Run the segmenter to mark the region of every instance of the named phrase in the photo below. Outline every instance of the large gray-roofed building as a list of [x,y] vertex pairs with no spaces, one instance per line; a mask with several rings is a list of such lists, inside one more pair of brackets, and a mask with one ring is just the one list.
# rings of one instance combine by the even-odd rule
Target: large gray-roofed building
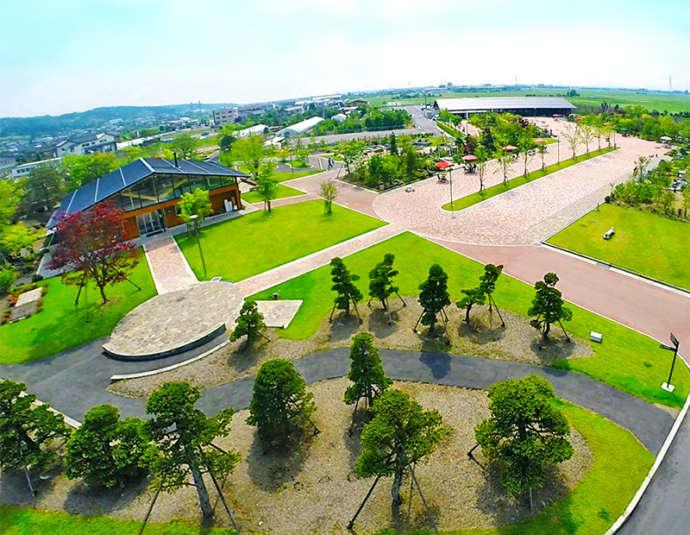
[[502,112],[508,112],[520,115],[528,115],[532,116],[539,115],[570,114],[576,107],[562,97],[476,97],[474,98],[463,98],[437,99],[434,103],[434,107],[440,110],[445,110],[453,114],[466,116],[473,113]]
[[237,179],[249,176],[212,161],[168,160],[153,158],[141,158],[85,185],[67,196],[52,216],[46,227],[51,228],[56,226],[60,218],[90,208],[103,201],[112,201],[124,211],[123,219],[125,236],[129,238],[160,231],[182,223],[176,208],[181,196],[198,188],[208,191],[214,214],[242,208]]

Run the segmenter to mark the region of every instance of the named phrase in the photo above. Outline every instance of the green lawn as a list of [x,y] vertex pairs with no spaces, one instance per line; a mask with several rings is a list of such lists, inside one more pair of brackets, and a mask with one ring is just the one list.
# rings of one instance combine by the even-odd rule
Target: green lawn
[[[549,165],[542,171],[541,169],[529,172],[526,178],[522,175],[507,181],[507,185],[500,183],[485,189],[483,193],[474,193],[453,201],[453,210],[457,211],[468,207],[537,179],[541,178],[555,172],[595,157],[612,151],[617,149],[606,147],[599,150],[592,151],[587,155],[578,156],[576,160],[568,159],[556,164]],[[442,208],[451,211],[451,203],[446,203]],[[534,158],[541,158],[537,154]]]
[[383,221],[334,205],[332,215],[324,215],[322,200],[316,200],[294,205],[276,208],[269,214],[263,211],[251,213],[238,218],[203,228],[201,232],[201,242],[208,272],[204,275],[196,239],[185,234],[176,237],[180,247],[198,278],[207,279],[217,276],[233,281],[238,281],[307,255],[385,225]]
[[11,364],[29,361],[55,354],[70,348],[109,334],[120,319],[139,304],[156,295],[156,291],[145,256],[141,254],[141,260],[130,278],[143,289],[138,290],[126,281],[107,288],[108,303],[104,306],[100,306],[100,295],[95,285],[90,284],[86,302],[83,291],[78,308],[73,307],[78,287],[64,285],[58,276],[41,282],[49,289],[44,298],[44,306],[42,311],[31,317],[15,323],[0,326],[0,364]]
[[[284,185],[279,183],[276,194],[275,199],[278,199],[296,196],[305,194],[304,192]],[[243,200],[249,203],[259,203],[264,202],[260,194],[256,191],[249,191],[251,192],[243,193],[241,196]]]
[[570,493],[541,512],[521,523],[490,530],[465,530],[451,532],[460,535],[602,535],[623,512],[654,462],[654,456],[636,440],[633,434],[601,416],[566,402],[555,402],[565,414],[571,425],[584,436],[594,456],[594,462],[589,472]]
[[[569,494],[546,509],[522,523],[491,530],[467,530],[451,532],[460,535],[527,535],[538,534],[561,535],[601,535],[623,511],[641,483],[654,460],[650,452],[645,449],[630,432],[602,417],[567,402],[555,401],[572,425],[583,435],[594,457],[594,462],[589,471]],[[100,516],[82,516],[20,508],[0,506],[0,532],[4,535],[42,535],[46,533],[70,533],[74,535],[94,535],[104,533],[115,535],[135,535],[141,524],[135,521],[126,521]],[[189,525],[175,522],[168,524],[148,524],[145,533],[153,535],[187,535],[232,533],[228,530],[213,529],[208,531]]]
[[[57,535],[61,534],[80,535],[137,535],[142,524],[141,521],[123,520],[102,516],[85,516],[49,511],[40,511],[28,508],[10,507],[0,505],[0,534],[5,535],[44,535],[50,533]],[[159,523],[148,523],[144,533],[148,535],[215,535],[235,533],[230,529],[204,528],[180,522],[173,521],[167,524]]]
[[[568,330],[586,341],[591,330],[603,333],[604,344],[591,344],[595,356],[557,362],[556,367],[580,372],[650,401],[676,407],[681,407],[690,388],[690,374],[684,366],[675,367],[674,382],[677,386],[673,394],[666,392],[659,387],[666,377],[672,357],[671,352],[663,350],[654,340],[586,310],[571,304],[573,319],[565,325]],[[449,275],[449,290],[453,301],[461,298],[461,288],[474,287],[483,268],[480,264],[410,233],[405,233],[346,257],[346,264],[352,273],[358,274],[361,278],[357,283],[365,296],[368,291],[368,272],[388,251],[396,255],[396,268],[401,270],[396,282],[402,295],[418,295],[418,286],[427,277],[429,265],[439,263]],[[324,266],[258,294],[255,298],[267,298],[274,292],[279,292],[282,299],[300,299],[304,301],[298,313],[288,328],[280,332],[281,336],[292,339],[304,339],[312,336],[333,307],[329,266]],[[532,287],[505,275],[498,281],[496,296],[498,305],[525,316],[535,292]]]
[[[688,267],[690,252],[690,224],[635,209],[607,204],[603,204],[548,240],[552,244],[608,262],[690,290],[690,271]],[[612,226],[615,230],[615,235],[609,240],[604,240],[602,236]]]

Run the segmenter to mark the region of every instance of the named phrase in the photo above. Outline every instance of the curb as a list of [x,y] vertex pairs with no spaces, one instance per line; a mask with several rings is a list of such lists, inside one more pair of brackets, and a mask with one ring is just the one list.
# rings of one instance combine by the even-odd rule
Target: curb
[[126,374],[114,375],[110,377],[111,383],[122,380],[133,379],[147,377],[174,370],[199,360],[220,349],[228,344],[230,340],[225,340],[216,346],[201,354],[182,362],[159,369],[131,374]]
[[636,493],[626,508],[624,512],[603,535],[614,535],[625,523],[632,515],[647,489],[658,469],[665,458],[666,454],[672,443],[690,407],[690,395],[689,393],[683,408],[679,414],[660,451],[652,467]]
[[[669,289],[678,291],[690,296],[690,290],[668,283],[647,275],[596,258],[556,245],[541,241],[539,245],[556,250],[559,252],[570,254],[606,267],[610,269],[615,269],[625,274],[643,279]],[[552,236],[546,239],[550,239]]]

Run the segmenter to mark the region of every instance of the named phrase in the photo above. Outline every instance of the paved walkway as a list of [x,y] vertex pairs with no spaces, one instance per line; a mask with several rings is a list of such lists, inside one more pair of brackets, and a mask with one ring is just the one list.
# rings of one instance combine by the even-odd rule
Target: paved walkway
[[690,494],[688,490],[688,483],[690,479],[690,464],[687,457],[690,450],[690,420],[686,417],[651,483],[634,512],[618,532],[619,535],[664,535],[687,534],[690,530]]
[[389,224],[322,250],[238,282],[237,285],[244,296],[249,296],[280,283],[296,277],[329,263],[333,257],[344,257],[388,239],[402,232],[401,228]]
[[[673,418],[669,412],[583,375],[524,363],[435,353],[382,350],[381,355],[387,375],[392,379],[485,389],[495,382],[511,378],[518,378],[535,373],[551,381],[558,396],[601,414],[631,431],[656,455],[673,423]],[[3,374],[10,378],[26,382],[30,391],[36,393],[39,398],[80,422],[86,411],[93,406],[102,403],[111,403],[119,408],[123,417],[133,416],[145,417],[144,401],[114,395],[105,390],[110,376],[116,373],[134,373],[155,368],[156,363],[126,363],[110,360],[100,355],[102,339],[54,357],[26,364],[3,367]],[[309,384],[328,379],[347,375],[349,368],[349,349],[343,348],[313,354],[295,361],[296,368]],[[229,406],[237,410],[246,409],[251,399],[254,377],[248,377],[204,391],[198,407],[210,416]],[[175,356],[175,362],[179,362],[210,349],[204,346],[186,354]]]
[[180,250],[174,238],[167,232],[151,239],[143,245],[158,294],[162,294],[187,288],[198,282],[198,281]]

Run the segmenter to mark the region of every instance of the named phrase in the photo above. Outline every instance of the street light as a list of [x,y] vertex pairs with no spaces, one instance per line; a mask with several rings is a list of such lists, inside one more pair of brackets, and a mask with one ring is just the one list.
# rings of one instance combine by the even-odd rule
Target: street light
[[558,163],[560,163],[560,139],[558,138],[556,138],[557,145],[558,157]]
[[205,275],[207,271],[202,249],[200,241],[199,222],[198,218],[198,214],[194,214],[189,217],[194,224],[194,229],[197,240],[200,255],[202,263],[203,270]]
[[670,334],[670,339],[673,347],[663,344],[660,345],[660,348],[674,351],[674,353],[669,375],[667,382],[661,384],[661,388],[669,392],[673,392],[675,388],[671,383],[672,374],[676,360],[677,355],[679,346],[679,342],[672,332]]
[[452,169],[454,168],[450,167],[448,171],[449,181],[450,192],[450,196],[451,214],[452,218],[455,218],[453,202],[452,181]]

